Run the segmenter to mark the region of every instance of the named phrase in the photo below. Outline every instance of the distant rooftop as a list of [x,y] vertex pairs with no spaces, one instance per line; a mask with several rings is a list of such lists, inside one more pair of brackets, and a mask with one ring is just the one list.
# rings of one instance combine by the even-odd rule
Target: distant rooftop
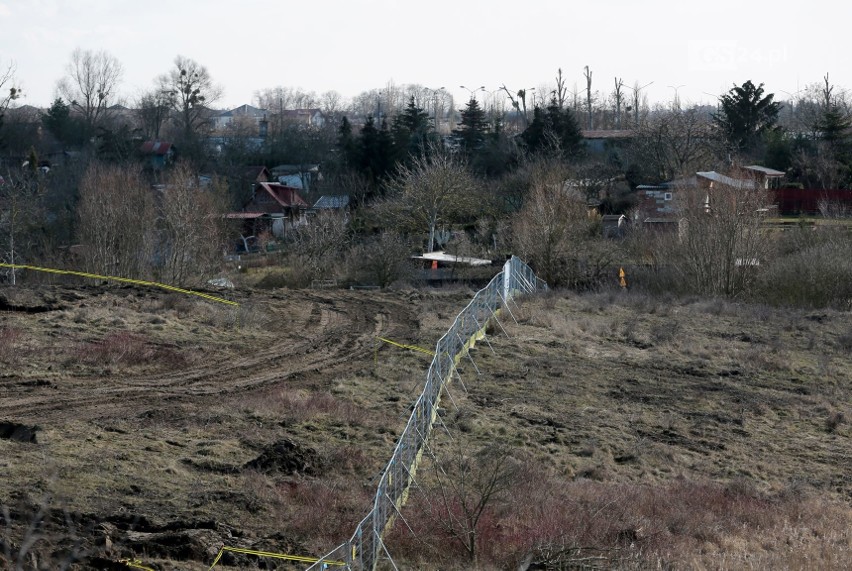
[[627,129],[620,129],[618,130],[583,130],[581,131],[583,139],[622,139],[629,138],[634,136],[634,131]]
[[762,166],[756,165],[751,165],[743,168],[745,169],[761,173],[768,177],[783,177],[786,173],[777,170]]
[[350,200],[349,195],[322,195],[316,202],[313,207],[316,209],[340,209],[348,207]]

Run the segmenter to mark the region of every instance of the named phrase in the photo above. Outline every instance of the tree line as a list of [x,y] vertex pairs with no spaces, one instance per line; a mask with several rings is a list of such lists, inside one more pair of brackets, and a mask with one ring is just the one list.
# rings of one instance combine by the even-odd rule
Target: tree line
[[[716,108],[671,104],[649,107],[638,82],[632,88],[616,77],[612,96],[604,101],[592,88],[592,70],[585,69],[586,90],[569,89],[560,69],[546,98],[530,89],[474,90],[456,115],[444,90],[402,85],[363,94],[346,105],[333,91],[320,96],[285,87],[258,91],[257,102],[269,111],[267,131],[259,138],[256,122],[235,122],[210,145],[210,110],[222,93],[205,66],[181,56],[137,102],[133,122],[114,107],[122,66],[107,53],[75,51],[53,105],[37,119],[37,129],[29,132],[16,120],[0,124],[1,156],[18,158],[4,165],[2,244],[3,258],[61,263],[72,245],[82,246],[89,269],[157,277],[187,283],[216,271],[216,260],[234,247],[221,215],[241,209],[252,191],[245,166],[286,164],[319,167],[322,175],[309,194],[346,194],[353,210],[343,221],[321,220],[290,234],[287,246],[302,273],[300,283],[336,272],[356,250],[362,262],[352,273],[367,281],[363,268],[371,267],[384,286],[400,275],[405,265],[385,259],[387,251],[404,260],[409,253],[438,248],[496,258],[512,251],[526,256],[552,284],[584,289],[611,280],[612,265],[625,262],[639,263],[647,281],[668,273],[674,260],[694,261],[703,246],[674,252],[673,239],[659,243],[656,251],[600,240],[599,214],[631,214],[637,205],[636,186],[677,180],[704,169],[724,171],[733,165],[760,164],[786,172],[789,183],[809,188],[848,188],[852,181],[848,92],[831,84],[828,74],[791,103],[781,103],[760,84],[749,80],[720,95]],[[694,265],[679,283],[736,296],[756,282],[757,270],[746,275],[736,262],[770,254],[745,248],[746,226],[728,229],[745,240],[718,258],[730,276],[692,279],[706,270]],[[173,139],[182,157],[178,165],[155,172],[136,154],[141,139]],[[326,123],[314,127],[282,120],[285,107],[320,105],[326,110]],[[596,148],[584,141],[582,127],[620,127],[627,135]],[[0,79],[0,116],[20,98],[11,66]],[[96,204],[112,204],[112,192],[125,202],[99,211]],[[214,190],[197,175],[203,172],[215,179]],[[41,155],[53,158],[48,173]],[[497,94],[511,105],[495,106]],[[208,249],[193,249],[196,241],[204,242]],[[795,252],[803,243],[784,247]]]

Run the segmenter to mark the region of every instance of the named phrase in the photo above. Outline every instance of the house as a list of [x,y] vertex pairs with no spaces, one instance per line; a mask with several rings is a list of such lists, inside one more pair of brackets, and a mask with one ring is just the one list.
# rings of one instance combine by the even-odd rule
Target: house
[[172,143],[160,141],[146,141],[141,146],[139,150],[140,154],[150,162],[150,166],[155,170],[161,170],[167,165],[173,162],[176,158],[177,149]]
[[634,132],[629,129],[597,130],[589,130],[585,129],[581,131],[584,145],[591,154],[602,154],[607,151],[611,147],[623,144],[634,137]]
[[271,178],[270,171],[265,166],[259,165],[257,166],[248,166],[244,169],[242,179],[249,181],[252,184],[263,182],[269,182]]
[[271,178],[284,185],[299,189],[309,193],[313,185],[318,181],[322,180],[318,164],[283,164],[275,166],[271,170]]
[[757,165],[751,165],[741,169],[746,176],[750,176],[756,180],[758,187],[762,188],[766,190],[777,189],[781,187],[785,176],[785,172]]
[[304,126],[316,128],[321,128],[325,123],[325,116],[319,108],[313,109],[304,109],[282,110],[276,114],[283,122]]
[[267,118],[267,110],[244,104],[234,109],[221,112],[213,117],[212,122],[214,127],[217,131],[221,131],[244,119],[252,120],[257,126],[257,136],[262,137],[266,137],[268,125]]
[[638,202],[638,206],[637,211],[639,214],[638,218],[644,221],[647,218],[663,218],[674,216],[675,212],[674,193],[672,187],[667,182],[659,185],[640,185],[636,187]]
[[723,186],[739,190],[753,190],[759,187],[754,178],[740,179],[718,173],[714,171],[700,171],[695,174],[696,188],[712,189],[719,186]]
[[307,212],[310,205],[298,194],[298,189],[273,182],[258,182],[254,188],[252,197],[241,212],[227,214],[226,219],[243,221],[243,234],[247,236],[258,236],[267,231],[277,238],[283,238],[288,231],[303,225],[307,223]]

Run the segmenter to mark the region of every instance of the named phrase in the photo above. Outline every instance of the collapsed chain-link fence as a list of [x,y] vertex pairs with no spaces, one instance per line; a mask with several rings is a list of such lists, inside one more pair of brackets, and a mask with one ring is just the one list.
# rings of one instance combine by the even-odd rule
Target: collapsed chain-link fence
[[358,525],[351,538],[310,567],[308,571],[324,569],[327,561],[345,561],[347,568],[354,571],[372,571],[382,554],[390,558],[381,540],[405,502],[418,465],[437,416],[439,400],[445,385],[452,379],[459,361],[476,342],[484,337],[486,327],[500,308],[508,308],[508,304],[516,295],[532,293],[548,288],[523,261],[513,256],[505,264],[503,270],[494,277],[485,288],[481,289],[459,314],[447,332],[437,343],[435,355],[428,371],[424,389],[414,406],[408,422],[399,439],[393,454],[381,477],[371,511]]

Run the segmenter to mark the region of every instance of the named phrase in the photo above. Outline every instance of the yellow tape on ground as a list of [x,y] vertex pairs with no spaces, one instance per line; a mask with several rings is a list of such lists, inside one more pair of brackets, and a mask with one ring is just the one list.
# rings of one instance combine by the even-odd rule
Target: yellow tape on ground
[[[314,563],[322,561],[318,558],[281,554],[275,553],[223,546],[219,551],[214,561],[211,565],[209,569],[213,569],[218,563],[225,551],[236,553],[252,555],[306,563]],[[331,560],[322,560],[323,563],[330,566],[345,566],[346,562]]]
[[211,301],[234,306],[239,306],[239,303],[200,292],[160,283],[113,276],[107,276],[75,271],[16,264],[0,263],[0,268],[5,268],[26,270],[96,279],[102,279],[137,285],[156,287],[184,294],[197,296]]
[[382,337],[378,337],[378,339],[386,343],[402,348],[420,352],[430,355],[434,356],[434,352],[424,348],[412,345],[402,344]]
[[146,571],[155,571],[154,569],[143,565],[141,561],[136,559],[121,559],[117,562],[123,564],[130,568],[139,569]]

